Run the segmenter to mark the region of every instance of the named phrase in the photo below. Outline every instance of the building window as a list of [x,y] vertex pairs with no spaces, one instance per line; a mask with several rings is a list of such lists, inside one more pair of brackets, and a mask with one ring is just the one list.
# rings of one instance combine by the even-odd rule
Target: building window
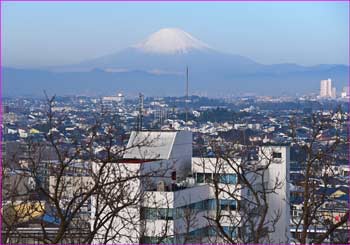
[[237,182],[237,178],[236,174],[224,174],[220,175],[220,183],[229,184],[236,184]]
[[144,236],[143,238],[142,236],[140,243],[143,244],[174,244],[174,237],[168,236],[170,237],[150,237]]
[[141,215],[142,219],[157,220],[173,220],[173,209],[171,208],[142,208],[141,211]]
[[235,174],[222,174],[214,173],[216,174],[208,173],[196,173],[195,178],[197,183],[212,183],[214,179],[220,183],[229,184],[237,184],[237,175]]
[[[212,236],[218,236],[219,231],[218,227],[212,226],[207,226],[187,233],[179,234],[176,235],[175,240],[176,244],[183,244],[186,238],[187,243],[201,243],[203,238],[205,237]],[[222,228],[224,233],[232,238],[236,237],[236,233],[234,227],[223,226]]]
[[209,199],[205,201],[205,209],[214,210],[216,206],[216,199]]
[[197,173],[196,176],[197,176],[196,181],[198,183],[204,183],[204,174],[202,173]]
[[233,211],[237,210],[237,201],[230,199],[208,199],[204,200],[180,207],[176,208],[141,208],[141,218],[144,220],[172,220],[184,217],[190,213],[194,212],[194,213],[203,211],[212,210],[216,210],[217,204],[218,203],[220,210]]
[[232,238],[236,237],[235,227],[234,229],[234,227],[224,226],[223,229],[224,233],[228,236]]
[[208,183],[212,183],[213,181],[213,177],[211,173],[205,173],[205,182]]
[[237,202],[234,200],[220,200],[220,208],[221,210],[232,211],[237,209]]
[[273,158],[282,158],[282,153],[278,152],[273,152]]

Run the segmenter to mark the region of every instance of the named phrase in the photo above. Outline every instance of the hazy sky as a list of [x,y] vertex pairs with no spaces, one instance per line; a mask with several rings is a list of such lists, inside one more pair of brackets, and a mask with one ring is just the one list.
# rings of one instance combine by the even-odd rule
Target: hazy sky
[[2,57],[4,66],[28,66],[32,67],[73,63],[115,52],[139,42],[152,33],[163,27],[176,27],[184,30],[213,47],[219,50],[249,57],[256,61],[267,64],[287,62],[307,65],[332,63],[347,64],[349,52],[349,4],[345,2],[281,3],[268,2],[264,3],[239,3],[235,2],[201,3],[178,2],[168,3],[139,3],[106,2],[46,3],[35,2],[29,3],[18,2],[14,3],[6,2],[2,4]]

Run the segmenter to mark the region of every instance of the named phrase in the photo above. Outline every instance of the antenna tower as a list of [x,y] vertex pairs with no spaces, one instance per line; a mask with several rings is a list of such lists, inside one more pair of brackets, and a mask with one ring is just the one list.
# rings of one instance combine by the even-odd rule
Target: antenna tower
[[189,86],[188,81],[188,66],[186,66],[186,94],[185,98],[186,96],[185,101],[185,120],[187,124],[188,118],[188,102],[189,100],[188,95],[189,97],[188,92],[188,86],[189,88],[188,84]]
[[144,102],[144,95],[141,93],[139,93],[139,118],[138,123],[139,123],[138,127],[138,131],[142,131],[143,123],[143,118]]

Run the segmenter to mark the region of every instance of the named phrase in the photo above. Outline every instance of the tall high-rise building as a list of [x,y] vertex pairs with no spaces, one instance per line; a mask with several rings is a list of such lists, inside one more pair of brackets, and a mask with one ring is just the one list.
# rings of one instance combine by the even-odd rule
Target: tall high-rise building
[[330,79],[326,79],[328,80],[321,80],[320,83],[320,97],[323,98],[335,98],[336,96],[336,88],[334,87],[332,87],[332,80]]

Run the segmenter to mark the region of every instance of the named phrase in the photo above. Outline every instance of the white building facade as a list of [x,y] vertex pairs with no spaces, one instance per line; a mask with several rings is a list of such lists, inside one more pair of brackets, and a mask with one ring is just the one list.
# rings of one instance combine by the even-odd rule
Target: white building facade
[[332,80],[330,79],[326,79],[328,80],[321,80],[320,83],[320,97],[323,98],[336,98],[336,88],[334,87],[332,87]]
[[[119,175],[138,175],[143,177],[133,179],[128,187],[128,198],[139,196],[137,202],[120,212],[118,217],[100,229],[94,243],[105,242],[105,236],[111,236],[107,243],[202,243],[241,243],[253,236],[247,222],[260,220],[245,209],[247,201],[255,199],[253,195],[260,192],[247,188],[245,181],[252,185],[249,187],[261,190],[274,188],[274,192],[266,195],[267,210],[264,230],[267,234],[261,241],[271,243],[289,243],[290,239],[289,228],[289,154],[289,146],[264,146],[259,148],[258,157],[253,160],[245,161],[241,159],[205,158],[198,158],[192,157],[192,133],[188,131],[139,131],[131,134],[122,163],[118,164]],[[244,173],[245,169],[251,169],[263,166],[260,170]],[[122,235],[114,236],[111,230],[117,231]],[[127,224],[126,219],[131,217],[134,222]],[[99,170],[99,165],[94,165],[95,172]],[[92,201],[93,206],[97,207],[96,199]],[[112,179],[117,176],[109,174],[108,178]],[[273,223],[277,212],[279,218]],[[95,208],[94,213],[100,211]]]

